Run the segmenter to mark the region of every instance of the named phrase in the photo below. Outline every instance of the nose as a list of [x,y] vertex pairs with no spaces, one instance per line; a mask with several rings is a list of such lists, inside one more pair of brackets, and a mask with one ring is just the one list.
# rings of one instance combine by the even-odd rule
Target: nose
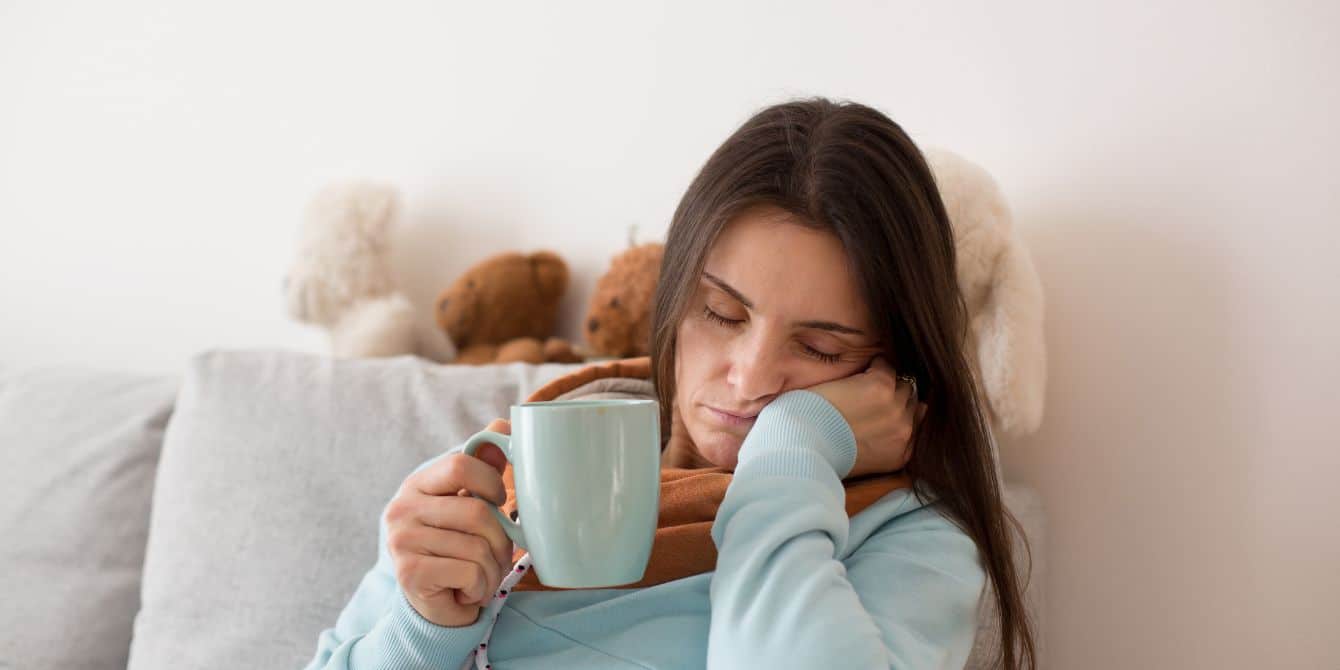
[[765,333],[759,328],[751,336],[740,341],[731,353],[732,359],[727,382],[734,388],[739,400],[751,402],[780,392],[785,380],[785,375],[778,357],[779,347],[769,341]]

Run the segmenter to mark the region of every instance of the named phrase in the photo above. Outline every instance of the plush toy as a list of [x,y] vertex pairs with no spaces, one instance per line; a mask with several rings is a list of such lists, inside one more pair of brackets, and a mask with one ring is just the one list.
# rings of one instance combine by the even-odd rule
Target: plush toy
[[1046,361],[1043,333],[1044,299],[1042,286],[1028,249],[1013,224],[1010,210],[996,182],[985,169],[945,149],[931,148],[924,151],[950,218],[955,240],[958,281],[968,309],[970,324],[966,346],[969,362],[982,390],[989,421],[993,427],[1011,435],[1035,432],[1042,420],[1046,375]]
[[607,272],[598,279],[583,324],[583,331],[588,350],[596,356],[618,358],[649,355],[651,312],[664,249],[664,244],[652,242],[631,247],[614,257]]
[[438,327],[453,341],[458,353],[455,363],[476,365],[494,363],[525,362],[537,364],[545,362],[580,362],[584,360],[566,340],[553,336],[560,303],[569,281],[567,264],[553,251],[539,251],[528,255],[517,252],[506,252],[486,259],[471,267],[439,295],[435,311]]
[[398,193],[387,185],[366,181],[351,181],[326,185],[307,205],[298,237],[296,257],[283,282],[286,310],[295,319],[327,329],[333,355],[340,358],[377,357],[414,354],[439,362],[449,362],[456,354],[451,342],[423,320],[416,319],[412,304],[395,286],[389,260],[391,237],[401,207]]

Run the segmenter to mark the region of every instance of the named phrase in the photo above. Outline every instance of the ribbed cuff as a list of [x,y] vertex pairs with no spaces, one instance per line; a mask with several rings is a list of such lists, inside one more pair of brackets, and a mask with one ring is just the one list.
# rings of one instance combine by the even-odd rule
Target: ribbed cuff
[[821,395],[807,389],[796,389],[782,394],[764,407],[742,445],[737,460],[737,471],[756,460],[766,461],[767,470],[772,474],[792,475],[816,478],[814,454],[821,456],[841,480],[855,465],[857,447],[854,434],[842,414]]
[[427,620],[415,610],[401,589],[397,588],[394,604],[367,635],[356,644],[350,658],[350,667],[371,668],[457,668],[462,664],[467,654],[483,639],[493,614],[486,608],[481,609],[479,617],[475,623],[465,627],[444,627]]

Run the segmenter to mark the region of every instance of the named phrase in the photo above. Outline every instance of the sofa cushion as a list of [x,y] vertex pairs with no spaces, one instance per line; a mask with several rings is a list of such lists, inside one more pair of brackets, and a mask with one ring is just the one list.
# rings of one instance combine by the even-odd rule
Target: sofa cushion
[[548,380],[581,364],[438,365],[412,355],[379,359],[339,359],[286,351],[208,351],[191,358],[164,442],[155,493],[144,578],[142,608],[136,621],[129,665],[132,670],[176,668],[301,667],[312,657],[319,632],[332,625],[376,557],[379,515],[402,481],[421,462],[465,440]]
[[163,436],[179,383],[177,377],[134,374],[67,365],[59,366],[8,366],[0,370],[0,440],[6,461],[0,469],[0,615],[0,668],[75,668],[91,670],[124,670],[127,661],[134,615],[139,606],[140,584],[154,479]]
[[[177,668],[301,667],[311,659],[319,633],[333,624],[376,557],[379,515],[402,481],[417,465],[466,439],[544,383],[582,364],[439,365],[416,357],[346,360],[285,351],[208,351],[191,359],[164,442],[156,485],[143,588],[143,608],[136,620],[129,669]],[[1035,553],[1028,607],[1039,615],[1043,515],[1037,494],[1024,486],[1005,484],[1004,501],[1024,525]],[[983,668],[999,636],[994,603],[984,598],[977,642],[967,668]]]

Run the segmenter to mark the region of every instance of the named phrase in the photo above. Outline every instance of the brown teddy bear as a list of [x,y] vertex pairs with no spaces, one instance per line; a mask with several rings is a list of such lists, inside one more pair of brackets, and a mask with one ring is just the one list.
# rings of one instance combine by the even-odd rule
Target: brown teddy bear
[[505,252],[486,259],[471,267],[440,294],[435,306],[436,321],[458,349],[453,363],[476,365],[494,363],[526,362],[537,364],[547,362],[580,362],[584,360],[565,339],[550,336],[554,331],[558,308],[569,281],[567,264],[553,251],[539,251],[528,255],[517,252]]
[[597,356],[619,358],[649,355],[651,311],[664,250],[662,243],[647,243],[629,248],[613,258],[609,270],[597,281],[584,324],[584,335],[589,350]]

